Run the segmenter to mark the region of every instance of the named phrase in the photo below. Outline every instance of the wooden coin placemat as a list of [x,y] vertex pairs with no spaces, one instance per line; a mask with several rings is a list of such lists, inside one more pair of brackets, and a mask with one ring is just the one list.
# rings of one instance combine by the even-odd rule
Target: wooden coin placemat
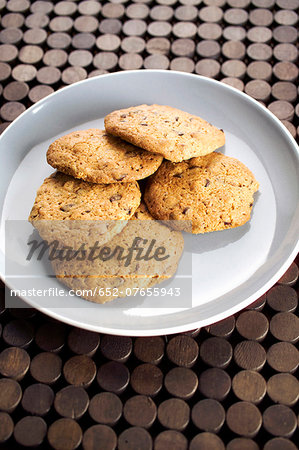
[[[296,344],[299,338],[298,321],[298,259],[278,283],[249,308],[217,324],[178,335],[147,338],[135,338],[100,335],[61,324],[32,309],[7,310],[4,306],[4,286],[1,287],[0,314],[0,448],[11,449],[25,448],[151,450],[223,449],[232,450],[295,450],[299,441],[298,422],[298,382],[296,372],[299,362]],[[60,88],[86,78],[114,71],[134,69],[169,69],[204,75],[234,86],[261,102],[281,120],[296,139],[299,135],[298,74],[298,0],[169,0],[59,1],[0,0],[0,132],[32,104]]]

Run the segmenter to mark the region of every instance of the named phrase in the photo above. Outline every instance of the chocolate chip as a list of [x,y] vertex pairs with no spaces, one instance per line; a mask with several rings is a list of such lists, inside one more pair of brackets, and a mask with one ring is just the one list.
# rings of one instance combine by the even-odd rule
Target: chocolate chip
[[122,197],[122,195],[120,194],[116,194],[110,197],[110,202],[112,202],[120,200]]
[[253,203],[251,203],[250,202],[249,207],[252,207],[253,205]]
[[127,116],[126,114],[123,114],[119,117],[124,118],[128,117]]
[[186,207],[185,209],[184,207],[183,214],[185,214],[189,211],[190,207]]
[[222,129],[219,130],[224,133],[224,130]]
[[193,170],[194,169],[201,168],[201,166],[191,166],[193,167],[189,167],[188,170]]
[[183,174],[181,173],[177,173],[179,174],[175,174],[174,177],[179,178],[181,178]]
[[139,124],[143,126],[148,126],[148,124],[144,123]]
[[176,118],[175,116],[175,121],[178,121],[179,119],[178,115]]
[[120,176],[117,178],[117,181],[120,181],[124,179],[127,175],[128,174],[124,174]]
[[183,136],[185,134],[180,132],[179,131],[178,136]]
[[130,158],[132,157],[136,157],[138,154],[138,152],[133,150],[133,151],[131,150],[126,152],[126,156]]
[[206,179],[205,187],[206,187],[210,184],[210,180],[208,179]]
[[229,222],[224,222],[225,225],[231,225],[231,221]]
[[66,204],[68,205],[63,205],[65,206],[60,207],[60,210],[64,212],[69,212],[70,210],[74,205],[75,204]]

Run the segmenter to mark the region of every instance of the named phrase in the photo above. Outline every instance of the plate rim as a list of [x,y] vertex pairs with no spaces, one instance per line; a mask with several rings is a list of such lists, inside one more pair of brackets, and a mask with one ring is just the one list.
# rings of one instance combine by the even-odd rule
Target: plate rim
[[[51,309],[42,307],[30,298],[20,297],[25,303],[45,314],[57,320],[62,321],[70,325],[97,332],[115,335],[132,336],[154,336],[178,333],[205,326],[223,319],[243,309],[255,301],[276,283],[290,266],[299,250],[299,239],[292,249],[284,262],[271,278],[259,289],[240,303],[224,310],[224,311],[212,314],[209,318],[196,320],[183,325],[169,326],[157,329],[117,329],[99,325],[93,325],[63,316],[58,312],[62,308]],[[198,75],[175,71],[149,69],[143,70],[122,71],[100,75],[82,80],[72,84],[52,93],[34,104],[27,109],[10,124],[4,131],[0,137],[0,146],[1,140],[15,128],[25,115],[29,115],[35,108],[40,108],[44,103],[48,103],[55,96],[60,95],[62,91],[77,89],[81,85],[89,83],[94,80],[99,80],[105,78],[115,78],[135,74],[142,75],[149,72],[166,76],[176,76],[197,79],[209,84],[221,85],[222,89],[233,92],[238,97],[243,98],[244,101],[251,103],[264,114],[270,116],[276,125],[288,141],[288,147],[292,149],[295,156],[299,157],[299,148],[295,140],[287,129],[273,113],[254,99],[249,96],[245,93],[231,86],[210,78]],[[10,288],[9,282],[5,281],[5,273],[0,269],[0,277],[6,286]],[[72,309],[67,307],[62,310]],[[99,305],[95,304],[95,308]]]

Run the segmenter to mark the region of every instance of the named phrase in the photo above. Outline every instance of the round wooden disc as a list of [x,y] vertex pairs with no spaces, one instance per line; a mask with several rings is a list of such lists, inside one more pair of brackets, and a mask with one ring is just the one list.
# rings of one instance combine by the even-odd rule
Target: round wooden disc
[[173,429],[179,431],[181,431],[185,429],[189,422],[190,413],[190,409],[188,404],[184,400],[176,398],[171,398],[164,401],[159,405],[158,410],[158,419],[162,426],[166,428]]
[[171,46],[171,50],[172,52],[175,56],[179,56],[192,57],[194,53],[195,49],[195,44],[193,40],[189,39],[177,39],[175,40],[174,40]]
[[198,384],[198,380],[197,376],[194,371],[183,367],[177,367],[170,370],[166,375],[164,381],[165,387],[168,392],[172,395],[184,399],[188,399],[192,397],[196,391]]
[[48,36],[47,41],[47,45],[51,48],[63,49],[67,49],[70,45],[72,41],[71,37],[66,33],[62,32],[55,32],[57,33],[52,33]]
[[87,67],[92,63],[93,59],[93,55],[90,51],[86,50],[75,50],[71,52],[70,52],[68,56],[68,62],[71,66],[82,67]]
[[[28,322],[24,320],[13,320],[5,325],[3,332],[3,338],[6,343],[11,346],[26,348],[30,345],[33,340],[34,336],[34,330],[32,325]],[[11,82],[4,90],[3,95],[6,100],[20,100],[26,96],[29,90],[28,86],[23,82],[24,86],[19,82]]]
[[101,425],[97,424],[99,425],[94,425],[88,428],[84,433],[82,444],[84,450],[93,450],[96,448],[102,448],[106,450],[115,450],[117,442],[117,437],[113,429],[105,425]]
[[297,59],[298,55],[298,51],[297,47],[293,44],[287,43],[282,43],[275,46],[273,52],[275,58],[279,61],[288,61],[295,62]]
[[267,61],[271,59],[272,55],[272,48],[268,44],[260,43],[252,43],[254,44],[250,44],[247,48],[247,54],[250,58],[254,60],[258,60]]
[[286,342],[280,342],[274,344],[270,346],[267,352],[267,363],[275,370],[279,372],[294,372],[297,368],[299,364],[299,353],[297,349],[293,344]]
[[217,337],[211,337],[202,342],[200,349],[200,356],[203,361],[207,364],[211,366],[220,368],[224,368],[228,366],[232,358],[232,347],[230,343],[223,338]]
[[33,2],[30,7],[30,11],[34,13],[38,12],[46,14],[49,14],[53,9],[53,3],[49,1],[40,0],[36,0],[38,1]]
[[251,9],[249,16],[249,20],[253,26],[263,26],[268,27],[272,24],[273,20],[273,16],[272,12],[267,9],[260,8],[252,10]]
[[175,13],[175,18],[179,21],[194,21],[197,19],[198,11],[196,7],[192,5],[184,5],[176,8]]
[[295,102],[297,98],[297,92],[296,85],[292,83],[284,81],[280,81],[272,85],[272,95],[275,99],[279,100],[283,100],[291,102]]
[[255,80],[270,80],[270,79],[272,75],[272,67],[269,62],[263,61],[254,61],[247,66],[247,75],[251,78]]
[[236,438],[230,441],[226,447],[226,450],[259,450],[259,446],[256,443],[256,442],[251,439],[247,438],[243,438],[239,437],[240,438]]
[[267,382],[267,394],[275,403],[279,403],[284,404],[288,406],[292,406],[298,401],[299,397],[299,383],[296,377],[288,373],[279,373],[272,376]]
[[8,79],[11,73],[11,68],[8,63],[0,62],[0,81],[4,81],[4,80]]
[[119,67],[124,70],[134,70],[139,69],[142,67],[143,63],[143,59],[139,54],[133,53],[128,53],[121,55],[118,62]]
[[[236,327],[239,333],[243,338],[248,339],[254,340],[261,341],[265,338],[267,334],[269,329],[269,325],[268,321],[266,317],[263,313],[256,311],[246,311],[241,313],[236,322]],[[245,91],[247,94],[251,95],[250,91],[246,90],[247,89],[249,82],[246,86]],[[251,96],[257,99],[257,94]],[[259,99],[263,100],[260,93],[260,97]],[[259,81],[260,83],[263,81]]]
[[282,450],[280,449],[289,450],[297,450],[297,446],[287,438],[278,437],[270,440],[265,444],[264,449],[265,450]]
[[226,422],[231,431],[239,435],[247,437],[254,437],[258,432],[262,424],[262,418],[261,414],[259,410],[256,406],[251,403],[242,401],[235,403],[229,407],[227,411]]
[[42,416],[46,415],[49,411],[53,403],[54,399],[54,393],[52,389],[48,386],[44,384],[39,383],[33,384],[27,387],[24,392],[22,400],[22,406],[24,410],[30,414],[35,415]]
[[53,353],[46,352],[44,353],[40,353],[35,356],[31,361],[30,370],[31,376],[38,382],[42,383],[51,384],[57,381],[61,374],[62,361],[60,357]]
[[282,100],[277,100],[272,102],[268,105],[268,109],[281,120],[292,120],[294,116],[294,108],[292,104],[286,101]]
[[88,411],[92,419],[96,422],[107,425],[115,425],[119,420],[122,414],[122,408],[123,410],[122,402],[116,394],[109,392],[103,392],[98,394],[97,394],[91,399]]
[[163,374],[161,370],[156,366],[152,364],[146,363],[138,366],[134,369],[132,373],[130,382],[132,387],[137,394],[147,395],[150,396],[154,396],[158,394],[162,387],[163,381]]
[[82,15],[96,15],[100,12],[101,8],[101,4],[96,1],[90,0],[83,0],[85,1],[81,1],[78,6],[78,12]]
[[97,350],[99,346],[100,340],[100,335],[97,333],[85,330],[78,328],[72,328],[68,336],[67,342],[70,349],[73,353],[80,355],[84,354],[88,356],[92,356]]
[[248,12],[245,10],[238,8],[230,8],[232,9],[227,9],[224,14],[224,21],[230,25],[237,25],[242,26],[240,25],[245,25],[248,19]]
[[197,45],[196,50],[198,55],[203,58],[218,58],[220,54],[221,49],[219,44],[217,41],[211,40],[201,40]]
[[222,29],[220,25],[216,23],[201,23],[198,28],[198,36],[202,39],[208,39],[217,40],[221,37],[222,33]]
[[297,295],[295,289],[288,286],[280,286],[276,285],[268,291],[267,296],[267,302],[270,307],[274,310],[280,312],[292,312],[296,310],[298,303]]
[[18,382],[12,379],[8,378],[0,378],[0,410],[5,412],[10,413],[15,409],[21,400],[22,395],[22,391],[21,387]]
[[171,20],[174,14],[173,8],[172,8],[168,6],[158,5],[151,8],[150,12],[150,16],[152,20],[165,21],[167,21],[166,22]]
[[232,381],[232,388],[235,395],[241,400],[251,402],[257,404],[261,402],[264,397],[266,393],[266,383],[264,378],[257,372],[249,370],[245,370],[237,373],[234,377]]
[[101,69],[107,70],[111,70],[116,67],[118,60],[118,59],[117,55],[112,52],[99,52],[94,56],[93,60],[93,64],[96,68]]
[[179,22],[175,24],[174,25],[172,31],[175,37],[180,38],[194,38],[197,32],[197,28],[195,24],[191,22]]
[[0,46],[0,62],[4,62],[9,63],[13,62],[16,58],[18,54],[18,50],[16,46],[11,44],[3,44],[1,45]]
[[97,376],[97,381],[100,387],[104,390],[113,392],[117,394],[121,394],[127,387],[129,383],[130,375],[128,368],[124,364],[112,361],[101,365],[98,371]]
[[44,29],[38,28],[34,28],[26,31],[23,36],[23,39],[26,44],[39,45],[43,44],[46,42],[47,38],[47,33]]
[[3,29],[0,33],[0,43],[5,44],[18,44],[21,40],[23,36],[23,34],[21,30],[17,28],[5,28],[7,29]]
[[160,433],[155,439],[154,446],[155,450],[168,450],[172,449],[179,450],[187,450],[188,446],[188,441],[186,437],[181,433],[175,430],[165,430]]
[[288,407],[284,405],[272,405],[266,409],[263,414],[263,427],[271,434],[275,436],[290,437],[294,432],[297,426],[297,419],[293,411]]
[[170,64],[170,69],[172,70],[181,71],[189,73],[191,73],[194,71],[195,67],[195,65],[192,59],[190,58],[182,57],[173,58]]
[[272,37],[272,32],[269,28],[262,26],[257,26],[249,29],[247,33],[247,37],[249,41],[259,43],[267,43],[271,41]]
[[223,63],[221,67],[221,72],[224,76],[238,78],[243,78],[246,72],[246,66],[244,62],[243,61],[235,60],[228,60]]
[[[122,28],[123,33],[128,36],[142,36],[145,34],[147,26],[145,21],[137,19],[133,19],[125,22]],[[150,35],[155,35],[150,31],[150,26],[156,23],[157,22],[154,22],[149,25],[148,30],[147,30]]]
[[66,331],[64,325],[58,322],[47,322],[39,327],[36,333],[35,339],[38,346],[41,350],[48,352],[60,352],[64,345]]
[[59,17],[54,17],[50,22],[49,27],[52,32],[68,32],[72,29],[73,25],[73,20],[69,17],[61,17],[57,16]]
[[88,50],[92,49],[96,42],[96,39],[94,35],[90,33],[79,33],[75,35],[74,35],[71,41],[72,42],[72,46],[76,49],[80,49]]
[[189,450],[206,449],[220,450],[224,450],[226,448],[225,447],[222,441],[216,434],[208,432],[203,432],[198,434],[192,439],[190,443]]
[[223,407],[219,402],[214,399],[204,399],[195,404],[192,409],[191,416],[193,422],[196,427],[204,431],[218,433],[224,423],[225,417],[225,411]]
[[119,37],[116,35],[109,34],[105,34],[97,38],[96,42],[97,48],[102,51],[117,51],[120,46],[121,41]]
[[3,443],[7,441],[11,436],[13,432],[14,426],[13,420],[11,418],[6,412],[0,412],[0,443]]
[[[170,34],[172,30],[172,26],[168,22],[162,21],[158,21],[154,22],[151,22],[148,27],[147,30],[150,36],[155,37],[168,37]],[[181,37],[177,35],[176,33],[176,37]]]
[[230,377],[224,370],[217,368],[211,368],[202,372],[199,378],[199,385],[198,387],[200,392],[206,397],[215,399],[220,401],[224,400],[227,396],[230,390],[231,386],[231,381]]
[[56,393],[54,404],[54,407],[56,411],[60,416],[68,418],[77,420],[83,416],[87,410],[89,403],[89,399],[88,395],[85,390],[81,387],[75,386],[67,386],[62,389]]
[[216,78],[218,75],[220,71],[220,64],[219,62],[212,59],[203,59],[199,61],[198,61],[195,67],[195,69],[196,73],[200,75],[205,76],[212,78]]
[[27,11],[29,9],[30,5],[30,1],[28,0],[8,0],[6,6],[7,9],[12,12],[19,12],[23,13]]
[[166,349],[167,355],[170,361],[179,366],[186,367],[192,367],[196,361],[198,354],[198,345],[195,340],[188,336],[178,335],[170,340],[168,344]]
[[235,317],[233,316],[228,317],[228,318],[206,327],[206,331],[213,336],[222,337],[228,338],[233,332],[235,328]]
[[16,424],[14,428],[14,437],[17,443],[23,446],[28,447],[35,447],[41,445],[45,438],[47,431],[47,425],[45,421],[40,417],[29,416],[25,416],[20,420]]
[[202,22],[207,22],[218,23],[222,20],[223,16],[223,12],[222,9],[217,6],[204,6],[206,7],[202,7],[199,11],[199,17]]
[[122,24],[120,20],[116,19],[106,19],[102,20],[99,26],[99,31],[104,34],[119,34],[122,28]]
[[30,363],[30,358],[28,354],[24,349],[16,347],[10,347],[3,350],[0,354],[0,372],[2,376],[11,378],[18,381],[22,379],[28,371]]
[[68,53],[63,50],[59,49],[52,49],[47,51],[44,55],[43,59],[43,63],[46,65],[56,67],[61,67],[65,65],[68,59],[68,55],[66,54]]
[[277,339],[281,341],[285,341],[294,343],[299,340],[299,319],[295,314],[287,312],[279,312],[271,318],[270,325],[270,330],[272,335]]
[[34,29],[35,28],[44,28],[48,26],[49,22],[49,18],[47,15],[40,13],[35,13],[26,17],[25,22],[26,27]]
[[25,21],[25,19],[23,15],[19,13],[8,13],[2,16],[1,24],[3,28],[21,28],[23,25]]
[[82,67],[68,67],[63,71],[61,76],[63,83],[64,83],[68,85],[73,83],[84,79],[87,78],[87,71]]
[[122,4],[114,3],[107,3],[102,7],[101,14],[102,14],[104,18],[117,19],[121,19],[123,16],[125,12],[125,8]]
[[168,39],[164,38],[158,38],[152,38],[147,41],[146,45],[146,49],[147,53],[152,54],[163,54],[167,55],[170,48],[170,43]]
[[262,369],[266,361],[266,352],[264,348],[258,342],[249,340],[245,340],[238,343],[234,350],[234,358],[237,365],[243,369],[250,370],[254,370],[258,371]]
[[63,368],[63,373],[65,378],[68,383],[73,385],[78,386],[86,387],[90,385],[94,379],[96,375],[96,366],[94,362],[91,358],[86,355],[77,355],[79,356],[74,356],[69,359],[65,364]]
[[260,311],[264,308],[266,301],[266,294],[263,294],[262,296],[257,299],[257,300],[247,307],[244,309],[248,310],[251,310]]
[[70,1],[60,1],[54,5],[54,13],[57,15],[66,16],[70,16],[74,14],[77,10],[77,6],[74,2]]
[[49,428],[48,433],[48,440],[51,446],[56,450],[62,450],[67,449],[71,450],[75,449],[80,445],[82,438],[82,432],[81,428],[75,420],[67,418],[61,418],[52,423]]
[[132,339],[124,336],[120,336],[104,335],[101,340],[100,348],[102,353],[106,358],[114,361],[123,362],[127,361],[132,351]]
[[296,44],[297,38],[297,31],[296,27],[288,26],[277,26],[273,31],[273,39],[279,43],[292,43]]
[[169,60],[165,55],[157,54],[152,54],[154,55],[147,56],[145,59],[143,64],[145,69],[161,69],[165,70],[168,69],[169,65]]
[[122,40],[121,43],[121,48],[124,52],[129,53],[142,53],[144,50],[146,45],[145,40],[139,37],[135,36],[130,36],[132,37],[127,37]]
[[97,29],[99,25],[98,21],[95,17],[91,16],[80,16],[75,19],[74,23],[74,27],[77,32],[82,33],[80,32],[89,33],[94,33]]
[[118,450],[124,450],[137,449],[139,448],[143,450],[152,450],[152,440],[151,436],[148,431],[143,428],[139,427],[130,427],[125,430],[119,435],[118,442]]
[[[297,264],[294,262],[293,262],[283,276],[278,280],[278,284],[288,286],[293,286],[297,281],[299,276],[299,272]],[[297,107],[296,112],[297,117],[299,115],[298,112],[299,112]]]
[[280,25],[285,25],[287,26],[296,25],[298,21],[298,16],[295,11],[290,10],[286,9],[284,10],[280,10],[275,13],[274,18],[275,22]]
[[133,4],[128,6],[126,9],[126,16],[131,19],[146,19],[149,14],[149,8],[145,4],[141,4],[137,3],[138,4]]
[[[123,412],[124,417],[129,424],[133,426],[148,428],[153,424],[156,418],[157,413],[157,409],[155,404],[151,398],[143,395],[137,395],[132,397],[131,397],[125,402]],[[139,413],[142,411],[142,414]]]

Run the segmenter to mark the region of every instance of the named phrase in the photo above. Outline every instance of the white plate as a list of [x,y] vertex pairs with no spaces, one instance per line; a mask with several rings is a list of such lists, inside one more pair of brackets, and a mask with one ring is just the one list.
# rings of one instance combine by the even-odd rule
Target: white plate
[[[47,298],[35,297],[23,297],[27,303],[51,316],[70,324],[91,330],[113,334],[146,336],[180,332],[200,327],[225,318],[250,304],[274,284],[283,274],[295,257],[298,234],[298,149],[296,143],[277,118],[251,98],[228,86],[201,76],[167,71],[133,71],[111,74],[85,80],[61,90],[42,100],[22,114],[2,135],[0,141],[1,155],[1,191],[0,204],[3,209],[3,219],[26,219],[33,203],[37,189],[45,177],[53,171],[46,163],[45,155],[48,144],[54,139],[72,130],[103,126],[103,117],[113,110],[143,103],[166,104],[199,115],[225,131],[226,136],[225,155],[237,157],[250,168],[260,183],[260,189],[256,199],[251,220],[244,227],[196,236],[189,235],[186,240],[186,249],[193,252],[193,287],[192,306],[184,308],[171,308],[171,300],[167,299],[164,304],[156,305],[152,298],[118,300],[106,305],[95,305],[76,297],[70,298],[58,308],[48,306]],[[2,248],[0,256],[1,275],[4,279],[4,253]],[[12,279],[8,281],[11,288],[17,288],[17,282]],[[61,288],[60,284],[53,278],[51,286]],[[186,305],[191,305],[190,299],[186,299]]]

